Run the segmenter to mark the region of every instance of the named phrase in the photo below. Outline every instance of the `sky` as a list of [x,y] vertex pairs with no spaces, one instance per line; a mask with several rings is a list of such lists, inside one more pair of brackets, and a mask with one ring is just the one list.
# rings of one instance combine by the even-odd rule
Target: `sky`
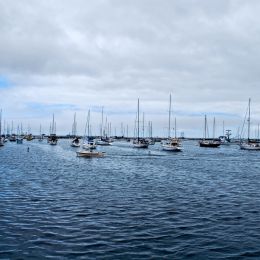
[[175,116],[177,120],[177,132],[179,136],[182,131],[188,137],[200,137],[203,133],[204,114],[208,117],[209,129],[212,129],[213,118],[216,117],[216,135],[222,135],[223,128],[232,130],[234,137],[242,126],[249,98],[252,98],[252,136],[256,135],[257,126],[260,121],[260,0],[226,0],[101,0],[47,0],[43,1],[37,0],[0,0],[0,107],[3,111],[3,119],[5,126],[13,122],[14,128],[21,122],[25,130],[29,128],[37,135],[40,123],[47,134],[54,113],[58,134],[70,133],[74,115],[76,111],[78,133],[83,134],[88,110],[90,109],[91,117],[90,123],[93,134],[99,134],[102,106],[104,111],[104,121],[111,122],[113,134],[121,135],[121,125],[129,130],[129,135],[133,135],[137,109],[137,101],[139,97],[141,118],[144,114],[146,130],[150,120],[153,124],[153,136],[166,136],[168,125],[169,95],[172,94],[172,126]]

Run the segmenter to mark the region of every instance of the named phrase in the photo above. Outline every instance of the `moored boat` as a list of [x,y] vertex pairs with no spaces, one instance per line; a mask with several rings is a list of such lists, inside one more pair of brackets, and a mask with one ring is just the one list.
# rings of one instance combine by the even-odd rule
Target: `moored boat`
[[150,143],[146,140],[142,138],[139,138],[133,141],[133,147],[136,148],[148,148],[149,144]]
[[94,157],[103,157],[105,156],[105,152],[101,152],[89,150],[83,150],[75,153],[78,155],[76,156],[81,157],[85,157],[89,158]]
[[80,141],[78,137],[75,137],[71,142],[71,147],[80,147]]
[[4,146],[4,137],[2,137],[2,108],[0,111],[0,146]]
[[221,144],[222,143],[218,140],[208,139],[210,140],[205,139],[204,140],[200,140],[199,142],[199,146],[201,147],[212,148],[216,148],[220,146]]
[[240,149],[243,150],[260,151],[260,143],[252,140],[250,140],[250,134],[251,114],[251,100],[249,97],[248,108],[248,117],[247,121],[248,123],[248,127],[247,140],[245,141],[241,141],[240,144]]
[[133,147],[136,148],[148,148],[149,144],[149,142],[144,138],[140,138],[139,133],[140,133],[139,122],[140,124],[139,117],[139,97],[138,99],[137,114],[137,139],[133,140]]
[[162,145],[162,149],[165,151],[169,151],[178,152],[182,151],[182,147],[180,142],[179,139],[171,138],[173,139],[167,139]]
[[177,138],[176,129],[176,117],[175,120],[175,125],[174,129],[175,133],[175,138],[171,138],[171,95],[170,93],[169,107],[168,124],[168,139],[162,143],[162,149],[165,151],[179,152],[182,151],[181,143],[179,139]]
[[199,145],[200,147],[209,148],[218,148],[221,144],[220,140],[214,138],[215,132],[215,119],[214,117],[213,128],[213,138],[207,138],[208,132],[207,121],[207,117],[205,114],[204,125],[204,139],[203,139],[199,141]]
[[51,145],[57,145],[58,139],[56,135],[57,134],[51,134],[48,138],[48,143]]
[[57,145],[58,139],[58,137],[56,135],[56,124],[54,120],[54,115],[53,113],[53,118],[52,123],[50,129],[50,134],[48,138],[48,143],[51,145]]

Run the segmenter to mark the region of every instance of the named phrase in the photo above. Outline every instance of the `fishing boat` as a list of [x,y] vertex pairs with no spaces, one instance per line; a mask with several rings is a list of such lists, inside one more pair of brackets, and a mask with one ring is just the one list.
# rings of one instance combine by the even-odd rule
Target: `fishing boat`
[[251,100],[249,97],[248,108],[248,118],[247,120],[248,124],[247,139],[246,141],[242,141],[241,139],[240,145],[240,149],[245,150],[260,150],[260,143],[256,142],[257,141],[250,140],[250,134],[251,114]]
[[232,134],[231,135],[231,130],[226,130],[226,134],[222,136],[219,136],[219,139],[221,143],[221,145],[229,145],[231,144],[231,140],[230,137]]
[[165,151],[179,152],[182,151],[181,143],[179,139],[177,138],[176,129],[176,117],[175,120],[175,128],[174,126],[175,134],[175,138],[171,138],[171,93],[170,95],[169,107],[168,124],[168,139],[164,142],[162,144],[162,149]]
[[4,146],[4,137],[2,137],[2,108],[0,111],[0,146]]
[[133,142],[133,147],[136,148],[148,148],[149,144],[149,142],[143,138],[140,138],[139,133],[140,135],[140,127],[139,112],[140,108],[139,99],[138,97],[137,115],[137,140],[136,138]]
[[88,110],[88,114],[86,123],[85,128],[82,147],[84,149],[96,149],[97,146],[93,137],[90,136],[90,110]]
[[103,157],[105,156],[105,152],[101,152],[89,150],[83,150],[75,153],[78,155],[76,156],[81,157],[85,157],[89,158],[94,157]]
[[213,128],[213,137],[212,139],[208,138],[207,137],[208,130],[207,125],[207,117],[205,114],[204,123],[204,139],[203,139],[199,141],[199,145],[200,147],[211,148],[216,148],[220,146],[221,144],[220,140],[219,139],[215,139],[214,137],[215,131],[215,119],[214,117]]

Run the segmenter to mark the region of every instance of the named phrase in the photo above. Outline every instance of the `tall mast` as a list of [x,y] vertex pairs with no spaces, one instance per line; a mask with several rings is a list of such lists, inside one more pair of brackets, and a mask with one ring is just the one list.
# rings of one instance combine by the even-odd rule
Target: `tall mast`
[[55,125],[54,120],[54,113],[53,116],[52,125],[51,134],[54,134]]
[[204,125],[204,136],[205,140],[206,138],[207,133],[206,135],[207,132],[207,118],[205,114]]
[[139,97],[138,100],[138,107],[137,120],[137,132],[138,142],[139,140]]
[[101,138],[103,135],[103,105],[102,107],[102,112],[101,125]]
[[144,113],[143,111],[143,115],[142,126],[142,133],[144,139]]
[[170,134],[171,122],[171,93],[170,96],[169,107],[169,111],[168,126],[168,138],[170,138]]
[[249,103],[248,107],[249,105],[248,112],[249,110],[248,121],[248,142],[250,139],[250,118],[251,114],[250,116],[251,111],[250,110],[251,98],[249,98]]
[[88,138],[90,135],[90,110],[88,110],[87,124]]
[[0,111],[0,139],[1,141],[2,128],[1,130],[2,126],[1,128],[2,122],[2,108]]
[[77,127],[76,118],[76,111],[74,114],[74,118],[72,128],[72,136],[76,137],[76,125]]
[[213,125],[213,140],[215,137],[215,118],[214,116]]
[[176,116],[175,119],[175,128],[174,126],[175,132],[175,140],[177,136],[177,131],[176,133],[177,129],[176,131],[177,126],[176,121]]
[[257,140],[259,140],[259,124],[258,122],[257,129]]

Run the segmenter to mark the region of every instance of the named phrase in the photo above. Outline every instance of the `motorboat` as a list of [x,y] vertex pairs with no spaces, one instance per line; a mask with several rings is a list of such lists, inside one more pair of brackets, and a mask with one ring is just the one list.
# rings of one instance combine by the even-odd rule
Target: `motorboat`
[[85,157],[89,158],[96,157],[103,157],[105,156],[105,152],[94,151],[90,150],[81,150],[83,151],[76,152],[78,158],[79,157]]
[[167,141],[162,144],[162,149],[165,151],[169,151],[178,152],[182,151],[182,149],[181,144],[179,140],[175,138],[173,138],[171,139],[165,140]]

